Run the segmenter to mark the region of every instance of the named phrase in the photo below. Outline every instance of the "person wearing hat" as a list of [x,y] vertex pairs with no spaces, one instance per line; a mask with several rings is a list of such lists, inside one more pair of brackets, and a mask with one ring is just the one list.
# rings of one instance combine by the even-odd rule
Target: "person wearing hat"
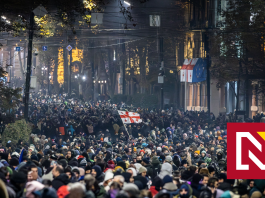
[[143,158],[142,163],[141,162],[142,166],[143,166],[147,169],[147,173],[146,173],[148,177],[149,175],[152,179],[153,177],[153,170],[149,160],[149,158],[145,157],[147,158]]
[[200,157],[200,152],[201,151],[197,150],[195,151],[194,152],[194,157],[192,159],[192,164],[197,165],[198,165],[198,161],[199,162],[201,158]]
[[106,171],[103,183],[101,184],[103,185],[106,192],[108,192],[110,189],[110,184],[111,184],[114,177],[114,175],[112,171],[111,170],[107,170],[109,171]]
[[152,167],[151,167],[153,171],[151,178],[153,179],[160,173],[161,167],[160,162],[158,158],[159,157],[154,156],[152,159],[151,163],[152,165]]
[[173,197],[177,195],[178,193],[178,187],[173,182],[169,182],[165,184],[164,183],[163,189],[167,190],[167,191],[170,195],[170,197]]

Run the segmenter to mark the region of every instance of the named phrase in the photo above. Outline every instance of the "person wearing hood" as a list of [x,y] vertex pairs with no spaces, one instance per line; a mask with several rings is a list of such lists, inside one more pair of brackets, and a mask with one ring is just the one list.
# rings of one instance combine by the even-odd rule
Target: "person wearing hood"
[[166,162],[163,164],[162,163],[160,174],[159,172],[159,176],[161,179],[165,178],[163,177],[167,175],[171,176],[172,174],[172,165]]
[[111,185],[114,176],[113,172],[110,170],[105,173],[104,181],[98,185],[103,185],[106,192],[108,192],[110,188],[110,183]]
[[96,178],[96,179],[99,183],[104,181],[104,173],[103,175],[102,170],[100,166],[96,165],[92,167],[92,171],[91,172],[92,176]]
[[55,165],[52,171],[53,176],[54,178],[52,182],[52,187],[57,190],[61,187],[61,186],[66,185],[69,183],[69,179],[68,175],[64,173],[64,170],[62,166],[60,165]]
[[107,167],[104,171],[104,173],[109,170],[114,170],[115,168],[115,164],[113,160],[109,160],[107,163]]
[[193,195],[192,194],[192,188],[188,185],[190,184],[185,183],[183,184],[182,184],[180,188],[178,194],[173,198],[197,198]]
[[151,163],[152,167],[151,165],[153,172],[152,176],[151,174],[151,179],[153,179],[160,173],[161,167],[160,162],[158,158],[159,157],[154,156],[152,159]]
[[209,165],[211,161],[211,158],[207,157],[207,154],[205,150],[204,150],[202,151],[201,152],[201,160],[202,160],[206,163],[208,164],[206,165]]

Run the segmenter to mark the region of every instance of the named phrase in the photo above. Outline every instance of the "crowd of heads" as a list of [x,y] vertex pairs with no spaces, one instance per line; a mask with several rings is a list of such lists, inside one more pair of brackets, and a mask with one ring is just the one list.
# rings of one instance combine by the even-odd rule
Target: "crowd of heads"
[[[0,197],[24,197],[35,198],[42,197],[61,198],[65,197],[82,198],[166,198],[178,197],[185,198],[232,197],[236,196],[253,197],[264,197],[265,180],[255,180],[227,179],[227,161],[226,124],[229,118],[225,115],[212,115],[208,116],[207,112],[183,111],[171,108],[166,110],[144,109],[137,107],[127,106],[123,103],[114,105],[109,102],[88,103],[73,99],[68,99],[63,95],[51,97],[37,96],[31,99],[29,120],[33,127],[28,141],[15,141],[2,142],[0,146]],[[130,111],[139,113],[142,120],[140,123],[123,124],[119,115],[118,110]],[[2,115],[2,128],[8,127],[7,122]],[[17,108],[17,115],[23,113],[23,105]]]

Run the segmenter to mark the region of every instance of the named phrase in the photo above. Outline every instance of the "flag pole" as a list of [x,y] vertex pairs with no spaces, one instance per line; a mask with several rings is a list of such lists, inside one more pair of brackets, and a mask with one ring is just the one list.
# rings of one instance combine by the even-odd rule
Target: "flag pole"
[[186,74],[185,76],[185,86],[184,93],[185,97],[184,104],[184,110],[186,113],[187,109],[187,83]]

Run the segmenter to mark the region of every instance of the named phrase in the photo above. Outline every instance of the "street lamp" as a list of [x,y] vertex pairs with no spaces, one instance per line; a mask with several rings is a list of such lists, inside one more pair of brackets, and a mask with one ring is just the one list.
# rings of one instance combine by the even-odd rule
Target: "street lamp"
[[28,106],[29,100],[30,82],[31,74],[32,56],[32,46],[34,31],[34,15],[40,17],[42,17],[48,13],[46,9],[42,6],[40,5],[30,13],[29,39],[28,46],[28,52],[27,65],[26,76],[25,95],[25,111],[24,116],[25,114],[25,119],[28,120]]
[[84,80],[87,78],[84,76],[81,78]]
[[131,4],[129,2],[125,1],[123,2],[129,6],[131,6]]
[[76,80],[77,79],[77,75],[75,75]]

